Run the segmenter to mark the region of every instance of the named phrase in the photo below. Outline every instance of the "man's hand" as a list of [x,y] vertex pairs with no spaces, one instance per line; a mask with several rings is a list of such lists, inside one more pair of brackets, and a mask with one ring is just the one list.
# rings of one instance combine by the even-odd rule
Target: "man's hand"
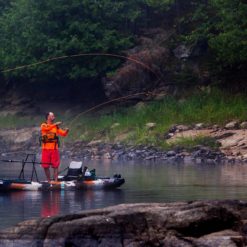
[[63,129],[67,132],[69,132],[69,128],[67,128]]
[[62,124],[62,122],[58,122],[54,123],[54,124],[58,126]]

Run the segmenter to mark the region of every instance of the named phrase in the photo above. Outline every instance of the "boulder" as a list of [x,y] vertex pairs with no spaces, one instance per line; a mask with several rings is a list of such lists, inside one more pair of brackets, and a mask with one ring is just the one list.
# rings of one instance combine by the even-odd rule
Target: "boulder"
[[154,129],[156,127],[156,123],[150,122],[151,123],[146,123],[146,125],[145,125],[148,130]]
[[176,155],[176,152],[172,150],[167,152],[167,157],[172,157]]
[[186,125],[177,125],[176,128],[178,132],[181,131],[186,131],[190,129],[190,127]]
[[106,159],[112,159],[112,157],[110,153],[108,152],[107,152],[103,154],[103,158]]
[[196,124],[195,125],[195,129],[201,129],[205,127],[205,124],[203,123],[198,123]]
[[90,142],[86,145],[89,146],[96,146],[103,143],[103,141],[101,140],[94,140]]
[[178,126],[175,125],[171,126],[168,132],[173,133],[175,133],[177,129],[177,127]]
[[212,126],[212,129],[217,130],[219,129],[219,125],[216,124]]
[[0,246],[10,246],[14,247],[31,246],[43,246],[47,247],[56,246],[161,246],[185,246],[189,247],[214,246],[246,246],[247,212],[247,203],[242,201],[230,201],[206,201],[163,203],[153,203],[125,204],[109,207],[103,209],[84,211],[75,214],[32,220],[20,223],[16,226],[0,232]]
[[241,129],[247,129],[247,121],[245,121],[241,123],[240,126]]
[[111,127],[111,129],[114,129],[120,126],[120,123],[114,123]]
[[238,122],[237,121],[234,121],[230,122],[225,125],[225,129],[234,129],[238,128]]
[[134,107],[137,111],[143,110],[145,108],[146,104],[142,101],[141,101],[137,103]]
[[173,50],[173,52],[176,58],[177,57],[179,59],[186,59],[190,57],[191,52],[190,48],[185,46],[186,45],[181,44],[183,45],[180,45]]
[[174,133],[165,133],[164,137],[165,139],[169,139],[173,137],[174,135]]

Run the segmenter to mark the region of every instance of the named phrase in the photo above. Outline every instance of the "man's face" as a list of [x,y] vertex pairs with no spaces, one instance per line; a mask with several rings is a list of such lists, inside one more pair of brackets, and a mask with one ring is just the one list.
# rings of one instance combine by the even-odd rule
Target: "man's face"
[[53,122],[55,120],[55,116],[54,113],[50,112],[48,117],[48,121],[49,120]]

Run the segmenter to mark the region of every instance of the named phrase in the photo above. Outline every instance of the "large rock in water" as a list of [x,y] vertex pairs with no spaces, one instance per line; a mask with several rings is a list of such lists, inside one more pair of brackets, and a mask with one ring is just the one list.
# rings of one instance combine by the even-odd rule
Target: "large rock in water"
[[0,235],[0,246],[10,246],[14,247],[29,246],[43,246],[47,247],[60,246],[146,246],[188,247],[190,246],[211,247],[222,246],[227,247],[242,246],[246,246],[247,242],[246,236],[247,232],[247,203],[240,201],[197,201],[193,202],[161,203],[135,204],[124,204],[97,210],[85,211],[77,214],[32,220],[21,223],[14,227],[1,232]]

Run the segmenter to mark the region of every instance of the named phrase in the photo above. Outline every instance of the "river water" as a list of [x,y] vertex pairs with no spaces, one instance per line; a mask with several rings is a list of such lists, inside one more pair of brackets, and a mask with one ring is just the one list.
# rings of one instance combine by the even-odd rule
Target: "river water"
[[[37,191],[9,192],[0,192],[0,205],[1,229],[14,225],[24,220],[78,212],[82,210],[99,208],[124,203],[155,202],[166,202],[196,200],[213,199],[240,199],[247,200],[247,165],[240,165],[184,164],[168,164],[163,162],[103,161],[87,161],[83,163],[91,169],[96,168],[96,175],[105,176],[116,174],[120,174],[126,179],[126,183],[119,189],[108,191],[64,191],[42,192]],[[5,163],[0,163],[1,167],[0,172],[0,178],[7,177],[17,177],[21,167],[21,164]],[[37,165],[37,172],[40,180],[44,180],[44,174],[42,168]],[[61,166],[61,170],[67,166],[68,162],[64,161]],[[29,168],[25,175],[29,176],[31,168]]]

